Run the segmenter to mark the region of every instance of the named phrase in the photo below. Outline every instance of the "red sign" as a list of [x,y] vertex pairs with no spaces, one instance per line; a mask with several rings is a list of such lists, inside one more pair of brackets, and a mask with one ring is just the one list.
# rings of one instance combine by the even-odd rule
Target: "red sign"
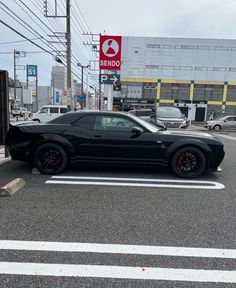
[[100,51],[99,64],[99,68],[102,70],[120,70],[121,62],[121,41],[122,37],[120,36],[115,36],[101,35],[100,38]]

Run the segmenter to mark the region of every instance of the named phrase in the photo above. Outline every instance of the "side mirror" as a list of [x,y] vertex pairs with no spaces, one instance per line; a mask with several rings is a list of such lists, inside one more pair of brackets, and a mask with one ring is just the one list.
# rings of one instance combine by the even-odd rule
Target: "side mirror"
[[224,122],[228,122],[228,120],[226,119],[224,119]]
[[132,138],[140,136],[143,132],[143,130],[141,128],[137,127],[132,127],[131,132],[132,134],[131,138],[132,136]]

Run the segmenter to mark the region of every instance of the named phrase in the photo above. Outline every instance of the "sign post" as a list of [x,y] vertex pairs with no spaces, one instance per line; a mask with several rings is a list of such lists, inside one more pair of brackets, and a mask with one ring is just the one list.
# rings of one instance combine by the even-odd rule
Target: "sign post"
[[113,86],[120,83],[120,75],[112,74],[111,70],[115,71],[121,69],[121,51],[122,37],[118,36],[100,35],[100,44],[99,63],[99,67],[100,71],[103,70],[107,71],[107,74],[99,74],[99,83],[105,85],[104,88],[105,97],[107,97],[107,109],[112,111],[113,105]]
[[25,66],[28,68],[26,68],[27,74],[27,90],[28,88],[28,77],[36,77],[36,110],[38,111],[39,106],[38,93],[38,76],[37,65],[29,65]]

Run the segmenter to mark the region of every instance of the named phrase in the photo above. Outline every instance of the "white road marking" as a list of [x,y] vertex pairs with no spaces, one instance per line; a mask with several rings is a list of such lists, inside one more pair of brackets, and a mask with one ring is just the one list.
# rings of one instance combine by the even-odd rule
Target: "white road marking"
[[[77,185],[93,185],[116,186],[140,187],[147,187],[156,188],[158,187],[165,188],[198,189],[222,189],[226,187],[222,184],[217,182],[209,181],[182,180],[160,179],[127,178],[111,177],[100,177],[66,176],[53,176],[50,178],[54,180],[48,180],[44,183],[49,184],[54,184]],[[116,182],[108,182],[110,181],[118,181]],[[94,181],[98,179],[100,181]],[[124,180],[126,182],[120,182]],[[135,183],[137,182],[143,182],[141,183]],[[131,181],[136,181],[134,182]]]
[[235,271],[204,270],[196,269],[183,269],[163,268],[141,267],[119,266],[91,265],[58,264],[29,263],[7,262],[0,262],[0,274],[26,275],[41,276],[80,277],[110,278],[119,279],[132,279],[155,280],[180,281],[201,282],[226,283],[236,283],[236,275]]
[[38,251],[46,251],[69,252],[76,252],[99,253],[122,254],[152,255],[159,256],[168,256],[191,257],[218,258],[232,259],[236,259],[236,249],[228,249],[206,248],[181,247],[161,246],[134,245],[112,244],[88,243],[62,242],[34,241],[3,240],[0,240],[0,250],[15,250]]
[[236,137],[226,135],[222,134],[214,134],[215,137],[219,137],[217,136],[224,138],[236,141]]

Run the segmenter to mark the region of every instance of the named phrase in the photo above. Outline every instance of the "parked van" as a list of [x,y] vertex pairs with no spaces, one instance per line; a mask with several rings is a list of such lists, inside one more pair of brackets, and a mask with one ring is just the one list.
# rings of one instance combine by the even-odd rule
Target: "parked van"
[[68,112],[68,110],[67,106],[63,105],[48,105],[41,107],[39,111],[33,114],[32,120],[35,121],[46,123],[67,112]]

